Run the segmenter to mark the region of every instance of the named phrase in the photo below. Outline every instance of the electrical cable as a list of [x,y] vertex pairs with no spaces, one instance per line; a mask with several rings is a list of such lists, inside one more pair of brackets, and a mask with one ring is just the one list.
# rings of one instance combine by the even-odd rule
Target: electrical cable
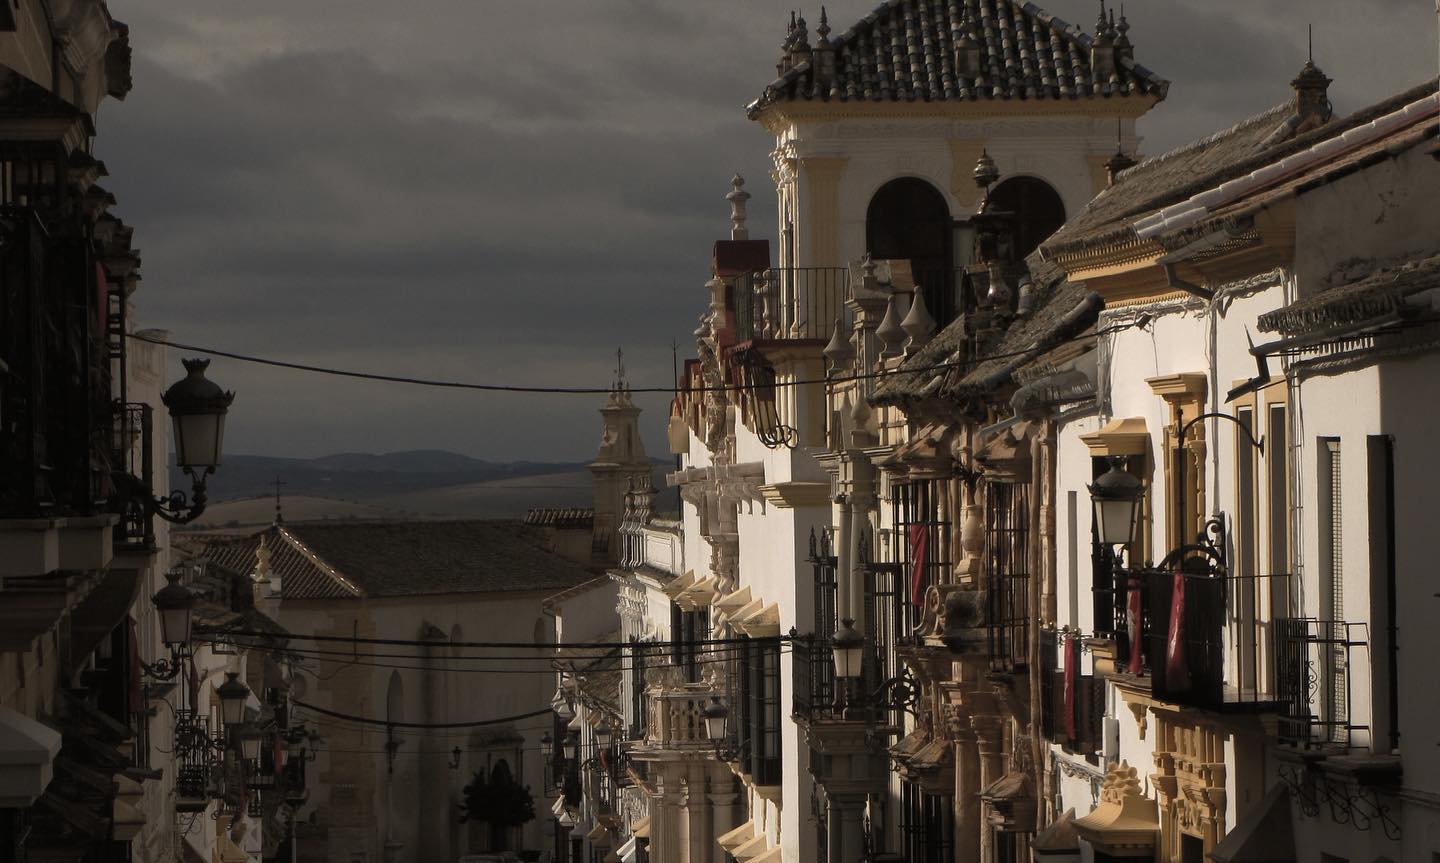
[[[428,663],[465,662],[509,662],[522,661],[546,663],[542,671],[551,672],[555,663],[600,662],[611,659],[622,659],[626,651],[636,647],[644,649],[644,655],[663,659],[669,654],[650,649],[654,642],[643,642],[618,646],[604,653],[560,656],[539,654],[525,655],[463,655],[455,656],[378,652],[360,652],[344,650],[328,650],[317,647],[266,647],[258,645],[246,645],[246,650],[258,650],[277,655],[293,654],[306,658],[327,659],[334,656],[336,661],[344,657],[373,659],[408,659]],[[744,644],[728,644],[702,650],[705,656],[713,657],[720,655],[732,657],[744,651]],[[509,669],[476,669],[483,671],[501,671]],[[443,669],[440,665],[418,666]],[[515,669],[523,673],[531,673],[523,669]]]
[[[299,640],[395,646],[429,647],[512,648],[548,650],[561,649],[611,649],[629,647],[633,642],[564,642],[548,643],[526,642],[460,642],[373,638],[369,637],[313,635],[289,633],[282,637],[291,640]],[[778,635],[752,638],[717,638],[696,640],[637,642],[651,647],[696,646],[751,643],[760,644],[776,641],[787,641],[805,636]],[[272,639],[278,638],[275,632],[238,629],[216,630],[211,634]],[[562,660],[567,657],[553,657]]]
[[[126,333],[130,338],[148,343],[251,363],[308,372],[367,380],[440,388],[461,389],[495,392],[576,395],[603,395],[612,392],[615,387],[548,387],[524,385],[474,383],[349,370],[273,359],[173,341],[135,333]],[[900,367],[864,373],[771,383],[766,387],[788,387],[812,384],[833,384],[880,378],[900,374],[912,374],[958,368],[994,360],[1024,356],[1036,349],[1033,345],[1026,349],[916,367]],[[725,384],[718,386],[683,387],[626,387],[629,393],[689,394],[740,391],[748,388],[742,384]],[[1136,323],[1125,323],[1062,340],[1051,347],[1092,338],[1135,327]]]
[[330,710],[296,699],[292,699],[292,704],[323,715],[344,719],[363,724],[383,727],[448,729],[457,728],[468,728],[502,724],[545,715],[553,712],[550,706],[526,713],[484,720],[450,723],[419,723],[399,721],[388,721]]

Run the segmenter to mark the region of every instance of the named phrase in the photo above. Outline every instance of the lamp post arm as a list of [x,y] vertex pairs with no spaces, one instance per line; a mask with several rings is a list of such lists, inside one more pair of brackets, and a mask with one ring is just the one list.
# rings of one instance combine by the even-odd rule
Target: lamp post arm
[[1177,447],[1183,448],[1187,434],[1192,427],[1201,421],[1208,418],[1226,419],[1234,423],[1244,432],[1245,436],[1253,446],[1263,454],[1264,450],[1264,440],[1263,436],[1257,439],[1251,430],[1239,421],[1234,415],[1218,412],[1205,412],[1193,418],[1181,426],[1178,433]]

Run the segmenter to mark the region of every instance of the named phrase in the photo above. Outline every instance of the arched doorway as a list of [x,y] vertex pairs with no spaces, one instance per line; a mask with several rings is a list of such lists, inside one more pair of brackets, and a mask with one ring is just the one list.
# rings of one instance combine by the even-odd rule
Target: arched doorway
[[866,249],[874,259],[902,259],[910,261],[917,284],[922,285],[928,310],[941,328],[953,319],[958,311],[954,291],[955,282],[951,216],[944,196],[933,186],[924,180],[906,177],[889,181],[878,189],[869,203],[866,219]]
[[1066,216],[1063,202],[1058,194],[1048,183],[1036,178],[1024,176],[1013,176],[1001,182],[990,191],[989,204],[991,210],[1012,213],[1017,217],[1018,231],[1016,254],[1022,259],[1030,254],[1065,222]]

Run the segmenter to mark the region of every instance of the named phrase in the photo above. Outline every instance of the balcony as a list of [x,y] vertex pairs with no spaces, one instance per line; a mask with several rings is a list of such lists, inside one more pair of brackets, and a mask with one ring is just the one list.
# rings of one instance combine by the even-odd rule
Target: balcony
[[730,299],[734,320],[736,342],[777,342],[814,341],[822,345],[829,339],[836,320],[842,313],[849,283],[849,270],[845,267],[821,267],[791,268],[770,268],[739,274],[732,279]]
[[683,749],[710,750],[715,746],[708,738],[702,714],[714,693],[709,684],[685,684],[680,686],[666,689],[652,688],[648,691],[646,731],[642,746],[646,749]]
[[1364,624],[1306,618],[1278,618],[1273,622],[1276,691],[1280,707],[1278,737],[1280,744],[1307,749],[1349,749],[1353,735],[1357,731],[1369,732],[1369,726],[1355,722],[1350,684],[1353,651],[1368,650]]
[[[146,490],[153,489],[154,473],[153,454],[154,444],[152,407],[144,403],[117,403],[112,406],[112,435],[113,463],[116,469],[140,480]],[[114,531],[114,543],[117,550],[140,551],[153,549],[155,545],[154,517],[138,500],[130,499],[121,507],[120,520]]]
[[[1226,669],[1225,639],[1226,635],[1228,579],[1223,572],[1175,572],[1151,569],[1129,572],[1096,588],[1097,631],[1113,639],[1114,671],[1123,677],[1148,681],[1150,693],[1156,700],[1221,712],[1253,712],[1276,709],[1276,699],[1255,685],[1238,686]],[[1260,628],[1253,621],[1231,634],[1251,643],[1250,655],[1259,655]],[[1277,680],[1284,672],[1277,667]]]

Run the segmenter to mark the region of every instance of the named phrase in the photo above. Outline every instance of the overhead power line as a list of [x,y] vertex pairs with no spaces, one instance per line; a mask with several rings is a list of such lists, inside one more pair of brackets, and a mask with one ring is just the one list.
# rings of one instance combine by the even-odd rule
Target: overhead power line
[[[603,395],[613,391],[615,386],[564,387],[466,382],[350,370],[274,359],[208,347],[187,344],[136,333],[127,333],[130,338],[148,343],[251,363],[300,371],[359,379],[431,387],[496,392],[572,395]],[[994,360],[1023,356],[1035,350],[1035,345],[1021,350],[1001,353],[916,367],[900,367],[864,373],[780,382],[765,386],[789,387],[813,384],[833,384],[882,378],[900,374],[911,374],[960,368]],[[745,390],[745,386],[737,383],[717,386],[683,387],[677,386],[655,387],[626,387],[629,393],[696,394]],[[1133,322],[1117,325],[1057,342],[1055,346],[1108,334],[1141,325]]]
[[386,727],[450,729],[477,727],[507,723],[540,716],[554,712],[549,707],[525,713],[484,720],[448,723],[421,723],[383,720],[330,710],[296,699],[291,702],[297,706],[323,715],[365,724]]
[[[792,636],[784,635],[750,638],[721,638],[667,641],[627,642],[574,642],[546,643],[511,641],[483,642],[465,642],[438,640],[389,639],[349,636],[286,634],[284,638],[295,640],[435,648],[440,647],[491,648],[517,648],[547,650],[560,649],[612,649],[632,647],[636,644],[649,648],[669,647],[674,645],[697,646],[755,643],[792,640]],[[279,637],[273,632],[239,629],[215,630],[211,635],[274,638]]]

